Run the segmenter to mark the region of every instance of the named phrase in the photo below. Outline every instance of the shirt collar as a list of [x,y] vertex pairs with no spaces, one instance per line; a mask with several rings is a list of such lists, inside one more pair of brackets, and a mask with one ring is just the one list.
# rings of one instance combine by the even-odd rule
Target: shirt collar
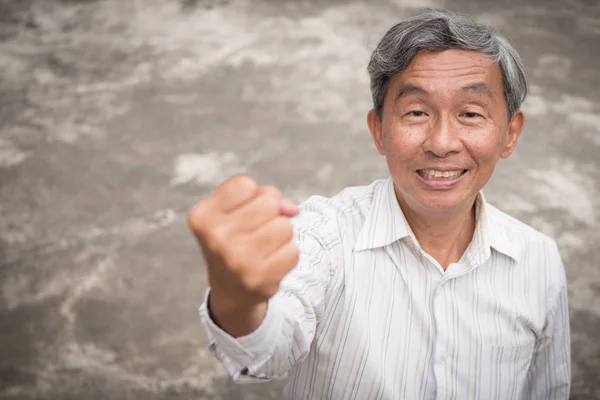
[[415,237],[399,205],[395,195],[393,179],[390,177],[376,188],[371,206],[367,214],[364,224],[355,244],[354,251],[359,251],[381,247],[385,246],[405,237]]
[[[418,246],[418,243],[398,203],[395,193],[393,180],[391,176],[376,188],[371,206],[368,212],[362,228],[359,234],[354,248],[355,252],[387,246],[396,241],[408,237]],[[491,249],[508,256],[518,262],[519,258],[518,251],[510,240],[503,226],[494,222],[493,216],[482,192],[476,198],[476,208],[477,222],[473,239],[467,251],[471,257],[476,258],[476,262],[481,264],[491,256]]]
[[[511,241],[504,224],[495,219],[495,210],[485,199],[483,192],[480,192],[476,201],[478,221],[476,231],[474,235],[474,239],[480,238],[481,248],[486,249],[494,248],[494,250],[507,256],[518,262],[520,261],[520,253],[516,242]],[[490,256],[488,253],[485,259]]]

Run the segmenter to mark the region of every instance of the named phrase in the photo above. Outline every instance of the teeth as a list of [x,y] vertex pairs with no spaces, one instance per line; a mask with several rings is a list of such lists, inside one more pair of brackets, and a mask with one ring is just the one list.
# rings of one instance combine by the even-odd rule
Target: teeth
[[421,170],[421,175],[425,177],[426,178],[451,178],[460,176],[463,172],[463,170],[449,171],[442,171],[427,169],[423,169],[425,170]]

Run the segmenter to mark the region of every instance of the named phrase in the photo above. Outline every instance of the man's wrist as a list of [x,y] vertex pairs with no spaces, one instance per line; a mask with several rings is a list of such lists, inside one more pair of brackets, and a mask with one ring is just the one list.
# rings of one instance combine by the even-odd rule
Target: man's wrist
[[261,303],[249,305],[240,305],[238,302],[225,299],[217,295],[211,290],[207,299],[207,310],[210,318],[218,327],[235,337],[245,336],[251,333],[257,329],[265,318],[267,313],[268,303],[267,301]]

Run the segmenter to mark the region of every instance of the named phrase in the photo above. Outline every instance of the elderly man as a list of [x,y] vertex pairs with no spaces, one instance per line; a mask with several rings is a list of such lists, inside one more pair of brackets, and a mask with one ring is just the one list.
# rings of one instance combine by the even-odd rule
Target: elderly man
[[525,122],[520,106],[527,93],[522,61],[506,39],[493,30],[466,17],[446,11],[428,11],[391,27],[373,53],[368,68],[374,105],[366,119],[377,150],[386,158],[391,177],[363,186],[348,188],[330,198],[314,196],[296,208],[275,188],[257,185],[250,177],[240,176],[228,180],[191,210],[188,223],[198,239],[206,260],[210,289],[199,312],[209,338],[209,347],[237,382],[262,382],[289,372],[286,399],[568,399],[570,384],[570,345],[566,277],[556,242],[488,204],[481,192],[499,160],[511,156]]

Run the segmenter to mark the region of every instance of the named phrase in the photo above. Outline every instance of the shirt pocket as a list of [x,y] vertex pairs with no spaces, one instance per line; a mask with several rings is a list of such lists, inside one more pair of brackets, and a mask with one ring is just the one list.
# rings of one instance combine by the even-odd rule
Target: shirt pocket
[[479,349],[478,353],[479,359],[477,363],[479,367],[479,381],[480,385],[479,392],[480,396],[475,398],[511,400],[521,399],[522,392],[527,380],[528,373],[533,357],[535,346],[535,339],[522,342],[517,344],[513,343],[503,344],[491,344],[488,342],[479,342]]

